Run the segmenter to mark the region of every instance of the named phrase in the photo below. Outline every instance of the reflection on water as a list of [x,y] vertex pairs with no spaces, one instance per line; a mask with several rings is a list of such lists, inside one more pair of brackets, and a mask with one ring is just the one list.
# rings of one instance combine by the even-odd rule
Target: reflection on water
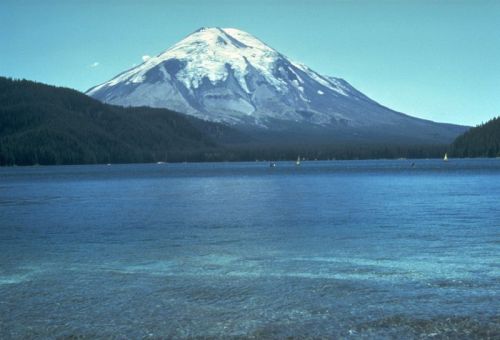
[[0,338],[81,337],[253,337],[257,338],[310,337],[385,337],[494,338],[499,336],[500,246],[500,162],[496,160],[418,161],[413,168],[408,161],[304,162],[300,168],[283,162],[273,169],[262,163],[134,165],[0,168]]

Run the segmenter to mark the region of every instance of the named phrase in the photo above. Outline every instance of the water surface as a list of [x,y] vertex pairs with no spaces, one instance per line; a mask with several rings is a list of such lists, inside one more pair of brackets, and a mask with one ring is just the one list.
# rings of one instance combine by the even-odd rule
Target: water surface
[[292,162],[281,162],[275,169],[264,163],[156,164],[0,168],[0,339],[72,337],[90,338],[241,337],[270,338],[298,337],[391,338],[449,337],[490,338],[500,337],[500,159],[484,160],[420,160],[303,162],[299,168]]

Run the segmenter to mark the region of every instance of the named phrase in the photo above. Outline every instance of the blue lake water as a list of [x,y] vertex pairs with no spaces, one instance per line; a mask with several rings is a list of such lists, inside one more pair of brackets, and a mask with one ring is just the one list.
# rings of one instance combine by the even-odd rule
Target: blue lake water
[[485,160],[415,160],[305,162],[298,168],[291,162],[283,162],[273,169],[266,163],[158,164],[0,168],[0,338],[181,338],[185,337],[324,338],[500,338],[500,159]]

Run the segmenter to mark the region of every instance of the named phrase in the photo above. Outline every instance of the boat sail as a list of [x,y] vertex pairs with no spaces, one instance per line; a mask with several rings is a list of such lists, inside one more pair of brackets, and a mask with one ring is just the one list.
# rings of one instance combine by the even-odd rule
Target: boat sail
[[443,159],[444,161],[448,161],[448,157],[446,152]]
[[300,166],[300,157],[299,155],[296,161],[296,166]]

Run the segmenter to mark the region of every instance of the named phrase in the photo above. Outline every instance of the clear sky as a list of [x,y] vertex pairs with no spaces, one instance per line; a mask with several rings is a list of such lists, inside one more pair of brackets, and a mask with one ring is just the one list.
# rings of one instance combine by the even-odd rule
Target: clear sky
[[34,80],[84,91],[94,85],[108,80],[120,72],[142,62],[142,55],[157,55],[193,31],[204,26],[235,27],[251,33],[290,58],[304,63],[320,73],[344,78],[357,88],[383,105],[408,114],[436,121],[475,125],[500,114],[500,1],[432,1],[420,0],[382,1],[270,0],[266,1],[192,0],[163,1],[39,0],[0,0],[0,75]]

